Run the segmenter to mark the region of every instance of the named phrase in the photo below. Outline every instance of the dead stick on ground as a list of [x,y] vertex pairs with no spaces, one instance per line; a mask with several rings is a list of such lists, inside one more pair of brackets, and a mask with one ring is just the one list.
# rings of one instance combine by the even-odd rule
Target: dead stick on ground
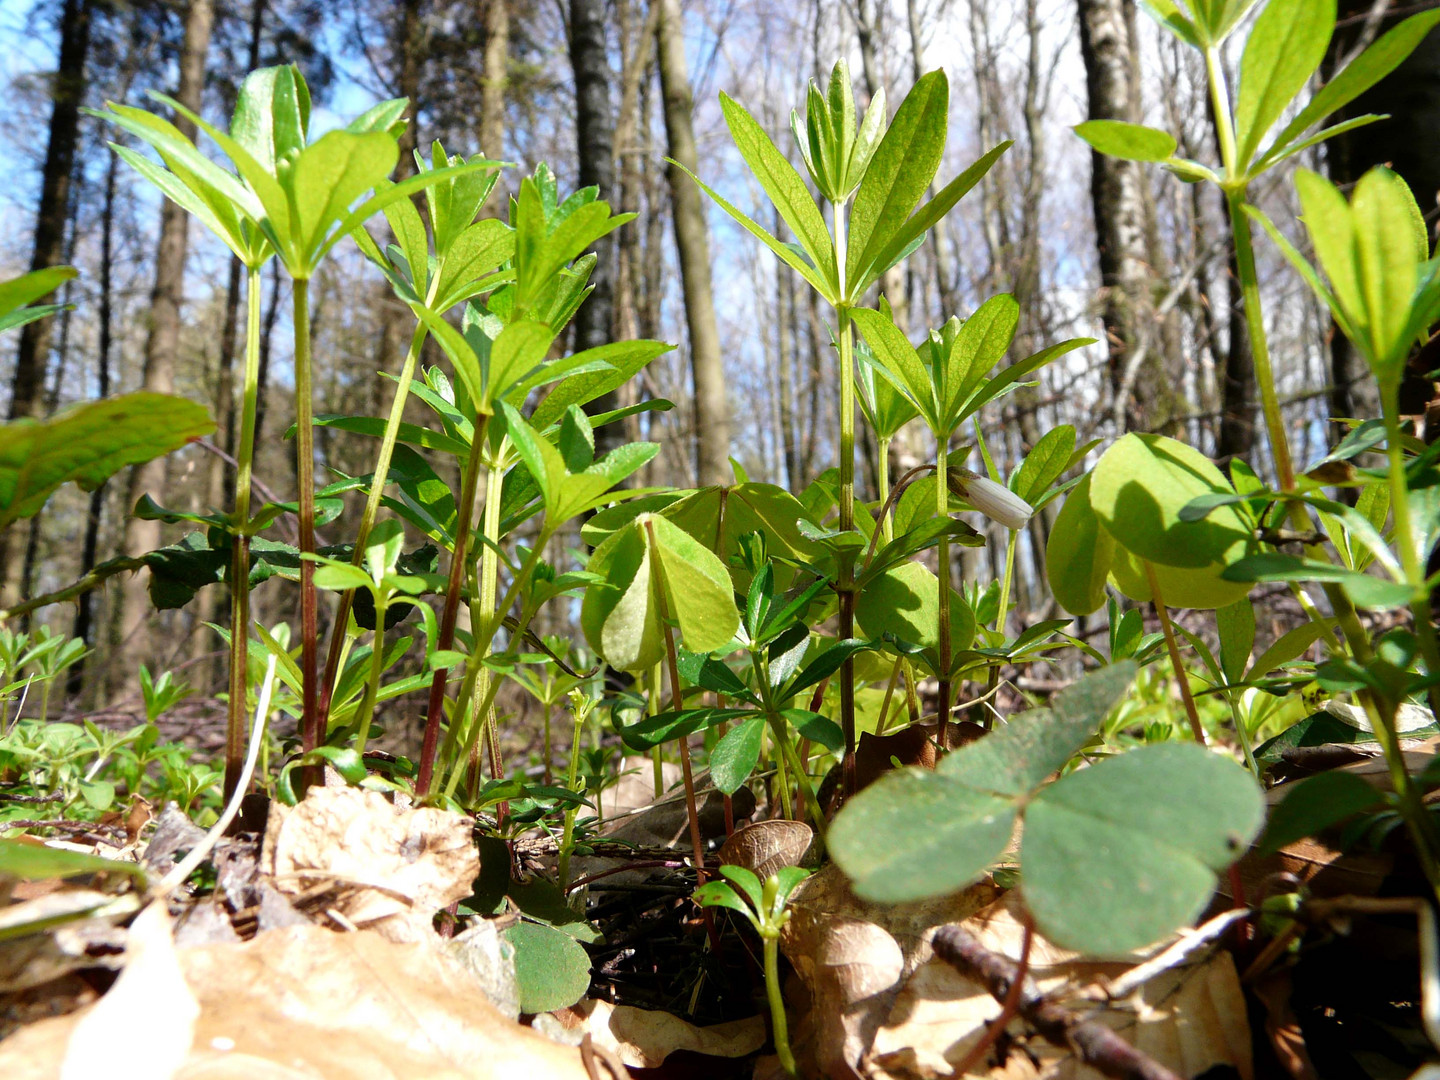
[[[1139,1051],[1103,1025],[1088,1020],[1050,1001],[1027,986],[1022,988],[1017,1009],[1019,1015],[1044,1038],[1055,1046],[1071,1050],[1079,1060],[1114,1080],[1181,1080],[1176,1074]],[[977,974],[996,1001],[1005,1002],[1012,986],[1021,976],[1017,963],[987,949],[963,927],[951,924],[938,930],[934,939],[935,955],[963,972]]]

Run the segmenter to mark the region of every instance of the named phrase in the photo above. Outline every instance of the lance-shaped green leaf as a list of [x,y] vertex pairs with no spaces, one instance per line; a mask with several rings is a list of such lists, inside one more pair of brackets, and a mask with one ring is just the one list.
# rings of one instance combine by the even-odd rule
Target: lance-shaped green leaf
[[940,349],[932,342],[932,349],[936,354],[933,361],[941,419],[948,433],[963,417],[986,376],[1004,356],[1013,340],[1019,317],[1019,306],[1011,294],[999,294],[988,299],[961,325],[956,333],[942,337],[945,348]]
[[[1396,69],[1440,21],[1440,9],[1432,9],[1412,15],[1386,32],[1321,88],[1277,136],[1255,166],[1257,173],[1298,150],[1297,140],[1311,127],[1357,98]],[[1371,116],[1350,121],[1350,126],[1380,118]],[[1336,135],[1345,125],[1338,125],[1329,132]],[[1277,0],[1272,0],[1272,7],[1285,7]]]
[[232,114],[229,134],[264,168],[275,174],[279,162],[302,151],[307,144],[311,101],[307,85],[297,66],[290,64],[262,68],[249,73],[241,83]]
[[1242,169],[1250,163],[1263,137],[1309,81],[1324,58],[1336,22],[1336,0],[1270,0],[1251,28],[1242,58],[1236,109],[1237,162]]
[[838,283],[818,269],[802,254],[781,241],[678,162],[668,161],[672,166],[682,170],[727,214],[747,231],[767,246],[773,253],[794,270],[824,299],[833,304],[839,299]]
[[171,395],[139,391],[75,407],[44,420],[21,419],[0,426],[0,528],[37,513],[51,494],[63,484],[72,480],[85,490],[93,490],[120,469],[156,458],[216,430],[208,411],[202,406]]
[[[561,444],[558,448],[534,430],[507,401],[501,404],[507,433],[538,486],[546,509],[547,525],[554,528],[606,501],[611,490],[653,458],[660,448],[656,443],[635,443],[616,448],[598,462],[592,462],[594,443],[591,435],[582,460],[567,459],[565,431],[560,432]],[[571,408],[578,415],[588,434],[588,425],[578,407]]]
[[906,395],[919,416],[936,432],[942,425],[941,408],[937,400],[937,391],[931,372],[915,348],[887,314],[873,309],[857,308],[850,313],[852,318],[863,334],[873,360],[878,363],[894,385]]
[[856,266],[854,274],[846,281],[846,292],[850,298],[859,298],[891,266],[922,240],[925,234],[932,228],[982,179],[997,160],[1014,142],[1007,140],[995,146],[949,183],[931,199],[917,209],[868,262]]
[[887,245],[903,227],[932,180],[943,156],[948,124],[948,82],[943,71],[936,70],[921,77],[907,94],[872,158],[855,195],[851,219],[846,271],[847,281],[856,279],[863,268],[873,264]]
[[1177,147],[1176,139],[1168,133],[1139,124],[1112,120],[1091,120],[1075,126],[1074,131],[1096,151],[1104,155],[1129,160],[1162,162],[1172,157]]
[[722,92],[720,99],[723,114],[737,149],[784,221],[795,235],[824,281],[835,284],[837,275],[834,247],[820,211],[803,180],[790,163],[779,151],[764,130],[742,106]]
[[919,415],[919,411],[909,397],[886,377],[877,377],[874,368],[876,361],[866,341],[857,342],[857,353],[862,354],[862,360],[855,368],[856,397],[866,421],[879,439],[891,439],[908,423]]
[[453,176],[494,167],[497,162],[479,161],[430,171],[389,186],[366,199],[359,198],[386,178],[398,159],[398,144],[393,130],[339,130],[330,132],[303,150],[276,162],[273,170],[261,163],[245,146],[172,98],[152,92],[151,96],[192,121],[223,149],[259,204],[253,215],[293,277],[308,280],[333,246],[387,206]]
[[1039,440],[1017,468],[1008,485],[1011,491],[1031,505],[1035,505],[1069,468],[1075,450],[1076,434],[1074,426],[1062,424],[1048,432]]
[[558,213],[547,214],[545,197],[534,177],[522,181],[512,209],[512,220],[516,232],[514,260],[516,271],[515,310],[521,313],[529,311],[556,273],[579,256],[598,240],[634,218],[634,214],[611,215],[609,204],[599,200],[581,201],[573,196]]
[[65,282],[76,277],[79,271],[70,266],[52,266],[33,271],[19,277],[0,283],[0,332],[22,326],[27,323],[62,310],[64,305],[51,304],[30,307],[34,301],[52,292]]
[[626,383],[655,358],[674,349],[674,345],[658,341],[634,340],[608,343],[580,353],[590,359],[603,361],[608,367],[594,369],[581,374],[572,374],[557,385],[537,404],[531,417],[532,423],[541,431],[557,421],[571,405],[583,406]]
[[160,165],[128,148],[112,142],[111,147],[133,169],[219,237],[244,264],[253,269],[263,264],[274,251],[258,223],[265,213],[257,197],[238,178],[207,158],[170,121],[138,108],[109,103],[106,111],[90,113],[113,123],[151,146],[162,159]]
[[977,879],[999,856],[1011,839],[1019,813],[1033,791],[1082,747],[1135,678],[1135,664],[1127,662],[1093,673],[1056,698],[1054,710],[1038,710],[1023,714],[987,737],[949,754],[940,772],[908,769],[891,772],[848,802],[833,823],[826,841],[836,862],[851,879],[856,893],[867,899],[891,903],[917,900],[957,890]]

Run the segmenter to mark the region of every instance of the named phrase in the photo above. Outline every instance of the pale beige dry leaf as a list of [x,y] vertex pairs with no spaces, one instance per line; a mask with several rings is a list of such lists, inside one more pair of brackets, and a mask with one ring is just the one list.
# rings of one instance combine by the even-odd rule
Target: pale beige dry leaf
[[[587,1080],[578,1051],[557,1045],[500,1015],[485,999],[476,983],[435,945],[393,943],[368,930],[346,935],[309,925],[270,932],[241,945],[216,945],[178,951],[181,968],[201,1007],[190,1054],[175,1080],[514,1080]],[[0,1045],[0,1074],[8,1080],[48,1080],[58,1075],[59,1061],[77,1018],[70,1016],[31,1025]]]
[[[6,935],[0,939],[0,993],[11,993],[35,987],[73,971],[96,967],[119,967],[126,933],[114,925],[115,919],[78,917],[114,900],[113,896],[84,890],[61,890],[2,910],[7,917],[17,908],[26,908],[23,921],[17,920],[14,936]],[[40,927],[35,932],[25,933],[17,929],[27,925]],[[73,915],[77,921],[66,921]]]
[[[1250,1034],[1244,1000],[1231,956],[1223,951],[1158,974],[1129,999],[1098,1009],[1093,1019],[1115,1030],[1143,1052],[1181,1076],[1195,1076],[1216,1065],[1232,1066],[1244,1080],[1251,1078]],[[866,1064],[873,1076],[887,1080],[937,1080],[954,1076],[953,1067],[966,1056],[1001,1009],[982,983],[933,957],[912,974],[894,1000],[891,1013],[876,1034]],[[1088,961],[1037,936],[1032,943],[1030,976],[1041,991],[1084,1012],[1098,1008],[1080,993],[1129,969],[1130,963]],[[1072,1054],[1034,1037],[997,1068],[992,1057],[969,1074],[1014,1080],[1100,1080],[1099,1074],[1077,1063]],[[1018,901],[1011,894],[964,923],[990,951],[1018,960],[1024,928],[1016,915]],[[1024,1023],[1017,1020],[1010,1025],[1011,1035],[1024,1036]]]
[[801,883],[788,905],[792,915],[780,942],[810,997],[810,1006],[798,1020],[794,1040],[797,1054],[810,1059],[822,1074],[832,1077],[859,1076],[858,1064],[887,1017],[907,975],[930,957],[934,928],[963,920],[993,900],[998,890],[986,883],[943,897],[912,904],[874,905],[855,897],[844,875],[832,864]]
[[659,1068],[670,1054],[683,1050],[719,1058],[741,1058],[757,1052],[768,1040],[766,1025],[760,1016],[704,1027],[696,1026],[672,1014],[587,999],[568,1010],[572,1017],[579,1019],[596,1044],[615,1052],[625,1065],[638,1068]]
[[332,906],[355,926],[374,929],[394,941],[419,941],[433,936],[432,921],[436,911],[469,895],[480,868],[470,818],[434,808],[397,808],[380,793],[350,788],[313,787],[295,808],[272,805],[260,864],[282,892],[297,894],[325,879],[350,885]]
[[137,916],[128,929],[125,966],[114,984],[99,1002],[79,1016],[71,1030],[59,1071],[60,1080],[88,1080],[113,1074],[118,1062],[128,1063],[148,1080],[170,1080],[188,1058],[200,1006],[184,978],[174,945],[170,920],[163,903],[151,903]]
[[[653,764],[651,758],[636,755],[622,757],[618,771],[619,781],[601,791],[600,802],[604,820],[608,821],[649,805],[656,799],[653,776]],[[662,766],[662,796],[682,780],[682,769],[678,763],[664,762]]]
[[720,849],[719,856],[721,864],[738,866],[751,870],[762,882],[784,867],[798,865],[813,841],[814,831],[803,822],[781,819],[753,823],[736,830]]

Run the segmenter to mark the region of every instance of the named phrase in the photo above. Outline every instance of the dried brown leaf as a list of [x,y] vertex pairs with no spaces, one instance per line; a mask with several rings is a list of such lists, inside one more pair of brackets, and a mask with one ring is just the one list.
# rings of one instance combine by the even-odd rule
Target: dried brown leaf
[[764,1020],[759,1016],[703,1027],[697,1026],[669,1013],[586,999],[565,1012],[571,1015],[561,1019],[578,1021],[584,1032],[588,1032],[596,1045],[612,1050],[625,1065],[637,1068],[659,1068],[670,1054],[682,1050],[719,1058],[741,1058],[756,1052],[764,1046],[768,1036]]
[[271,807],[261,864],[281,891],[294,895],[326,879],[349,885],[332,906],[355,926],[372,928],[394,941],[419,941],[433,936],[432,919],[436,911],[468,896],[480,869],[470,818],[434,808],[399,808],[377,792],[349,788],[313,787],[295,808]]

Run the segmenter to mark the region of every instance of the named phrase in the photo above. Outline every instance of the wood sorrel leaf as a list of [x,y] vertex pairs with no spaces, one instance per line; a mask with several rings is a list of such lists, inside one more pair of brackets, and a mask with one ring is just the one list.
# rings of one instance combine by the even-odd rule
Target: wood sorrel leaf
[[1017,816],[1030,793],[1084,744],[1134,679],[1135,664],[1125,663],[1093,673],[1056,698],[1054,712],[1040,709],[987,737],[951,753],[937,773],[912,768],[890,773],[847,803],[834,822],[826,839],[836,863],[851,877],[857,895],[886,903],[917,900],[959,889],[976,880],[1009,844]]
[[1143,747],[1080,770],[1037,792],[1026,811],[1021,860],[1026,902],[1045,936],[1061,946],[1099,955],[1118,955],[1160,939],[1198,916],[1212,893],[1216,874],[1242,854],[1263,823],[1264,803],[1255,781],[1237,764],[1194,744],[1171,743]]
[[551,926],[521,920],[502,933],[513,949],[520,1010],[526,1013],[540,1013],[573,1005],[585,995],[590,983],[590,961],[588,953],[572,936]]
[[1052,529],[1046,548],[1046,572],[1054,599],[1068,612],[1079,615],[1092,613],[1104,605],[1106,583],[1114,560],[1115,542],[1093,511],[1090,494],[1092,475],[1087,473],[1068,494]]
[[[857,598],[854,616],[868,637],[877,639],[888,633],[905,642],[928,648],[938,647],[939,578],[923,564],[911,561],[894,566],[869,582]],[[951,648],[957,651],[969,648],[975,633],[974,616],[964,598],[952,589],[950,600]]]
[[1102,457],[1092,473],[1090,500],[1097,517],[1118,543],[1139,557],[1163,566],[1195,568],[1206,567],[1240,557],[1251,530],[1236,506],[1218,507],[1202,521],[1186,522],[1179,513],[1193,498],[1214,493],[1233,494],[1233,489],[1211,461],[1186,444],[1158,435],[1130,434],[1117,441]]

